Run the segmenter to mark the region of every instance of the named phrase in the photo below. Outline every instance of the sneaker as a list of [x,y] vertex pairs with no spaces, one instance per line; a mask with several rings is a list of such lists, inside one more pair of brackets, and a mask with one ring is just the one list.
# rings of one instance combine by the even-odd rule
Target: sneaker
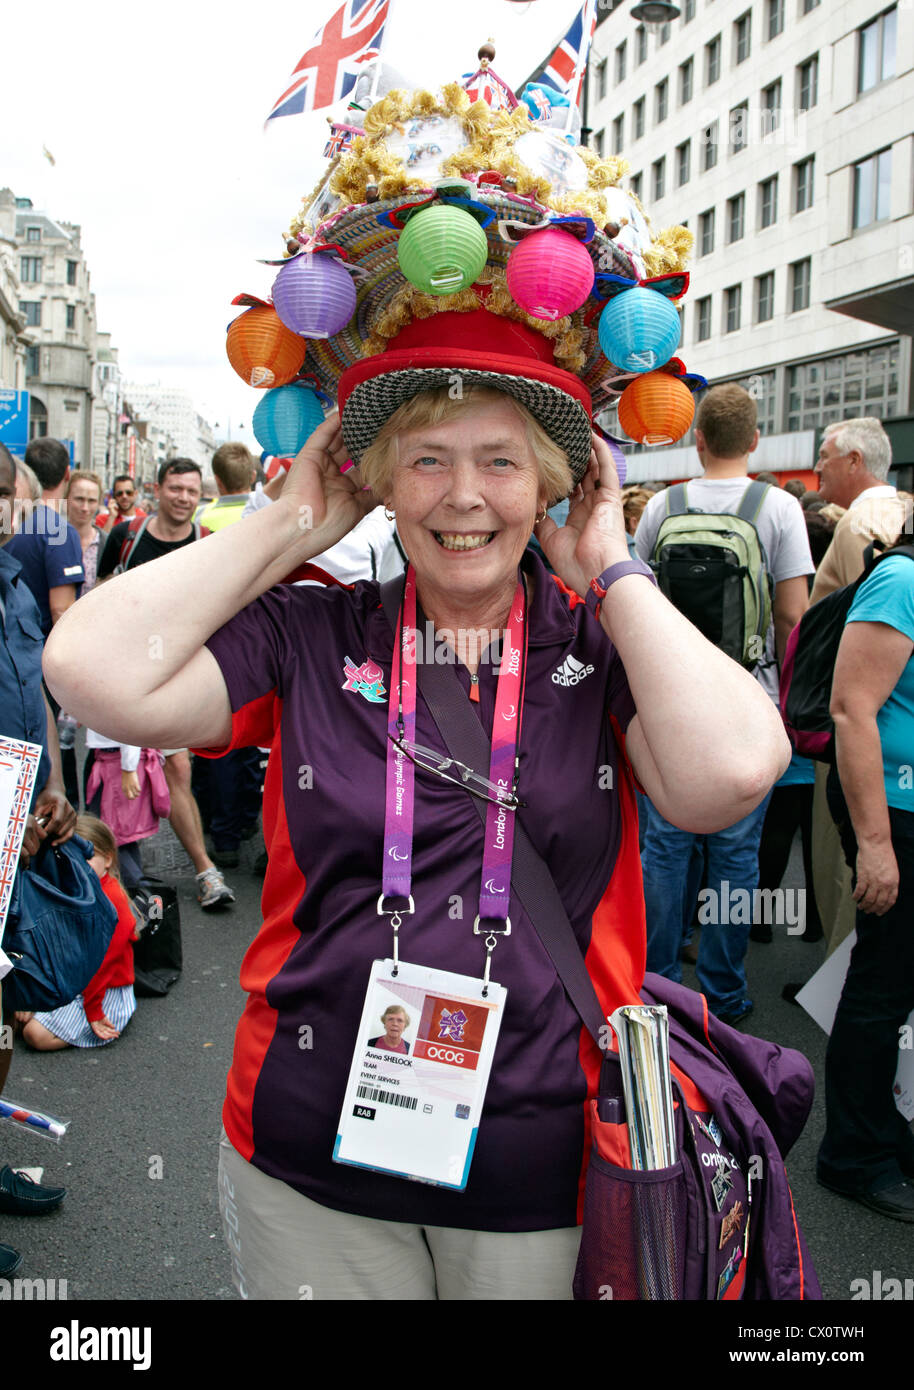
[[718,1021],[732,1028],[736,1028],[741,1023],[750,1017],[754,1010],[754,1004],[749,1000],[744,1000],[733,1013],[716,1013]]
[[14,1273],[22,1264],[22,1255],[13,1248],[0,1243],[0,1276],[5,1277]]
[[235,902],[235,896],[231,889],[226,885],[222,874],[218,868],[213,867],[204,871],[196,876],[198,902],[203,910],[210,910],[230,905]]
[[823,1180],[822,1176],[816,1176],[820,1185],[837,1194],[855,1201],[884,1216],[908,1223],[914,1223],[914,1183],[905,1180],[875,1191],[855,1193],[840,1189]]
[[66,1188],[40,1185],[26,1174],[13,1169],[7,1165],[0,1169],[0,1213],[7,1215],[38,1215],[52,1210],[57,1207],[66,1195]]

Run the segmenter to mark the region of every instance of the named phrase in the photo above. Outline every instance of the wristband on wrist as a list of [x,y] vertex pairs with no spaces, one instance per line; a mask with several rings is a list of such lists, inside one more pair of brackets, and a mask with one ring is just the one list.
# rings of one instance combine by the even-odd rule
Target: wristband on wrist
[[611,566],[591,581],[585,596],[585,604],[596,620],[599,621],[603,601],[609,588],[616,580],[629,574],[643,575],[656,585],[656,578],[649,566],[639,558],[618,562]]

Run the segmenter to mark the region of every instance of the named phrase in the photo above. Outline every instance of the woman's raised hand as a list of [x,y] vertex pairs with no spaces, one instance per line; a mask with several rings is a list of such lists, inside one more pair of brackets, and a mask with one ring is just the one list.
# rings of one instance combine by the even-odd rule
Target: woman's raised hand
[[553,569],[567,586],[583,597],[592,581],[612,564],[629,559],[619,479],[608,447],[602,438],[594,433],[590,464],[581,483],[572,495],[569,513],[564,525],[559,527],[550,516],[537,525],[535,534]]
[[349,455],[343,440],[338,411],[334,411],[312,434],[294,460],[277,503],[295,512],[300,530],[309,540],[310,555],[321,553],[342,539],[378,502],[371,492],[363,490],[358,469],[340,472]]

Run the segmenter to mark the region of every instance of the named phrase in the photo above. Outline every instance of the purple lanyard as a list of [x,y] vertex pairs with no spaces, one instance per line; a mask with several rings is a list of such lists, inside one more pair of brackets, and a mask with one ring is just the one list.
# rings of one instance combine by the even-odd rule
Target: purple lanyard
[[[385,898],[406,897],[409,907],[392,912],[395,972],[398,958],[398,934],[402,912],[415,912],[411,889],[415,766],[395,744],[395,739],[415,744],[417,685],[416,640],[416,586],[414,569],[407,568],[398,635],[393,654],[391,689],[389,701],[385,823],[382,890],[377,909],[383,915]],[[497,684],[489,781],[507,794],[515,787],[526,665],[526,593],[520,580],[513,599],[503,643]],[[478,915],[474,923],[474,935],[486,934],[487,954],[483,979],[487,988],[491,958],[498,936],[511,934],[509,910],[515,812],[490,800],[487,809]],[[490,925],[493,919],[504,923],[501,927]]]

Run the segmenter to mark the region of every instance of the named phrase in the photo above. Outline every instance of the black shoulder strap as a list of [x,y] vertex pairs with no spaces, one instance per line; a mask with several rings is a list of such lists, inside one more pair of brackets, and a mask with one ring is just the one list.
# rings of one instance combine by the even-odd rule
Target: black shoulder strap
[[[568,995],[597,1044],[605,1046],[606,1019],[588,973],[580,947],[549,870],[524,829],[517,812],[512,875],[512,885],[549,956]],[[427,662],[418,667],[419,690],[451,756],[471,767],[488,769],[491,749],[489,740],[468,701],[452,666]],[[399,576],[380,586],[382,604],[397,641],[399,611],[404,582]],[[484,825],[486,818],[485,803],[477,797],[471,798]]]

